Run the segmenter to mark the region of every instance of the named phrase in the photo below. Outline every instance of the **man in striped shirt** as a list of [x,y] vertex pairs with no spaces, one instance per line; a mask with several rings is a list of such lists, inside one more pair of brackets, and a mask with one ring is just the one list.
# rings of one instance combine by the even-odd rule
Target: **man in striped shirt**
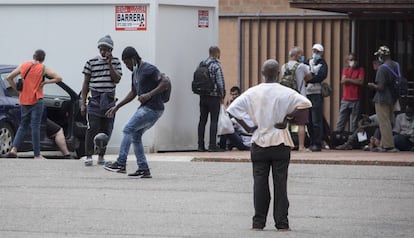
[[[121,62],[118,58],[112,56],[113,42],[110,36],[106,35],[99,40],[98,43],[99,55],[87,61],[83,69],[84,79],[81,96],[82,94],[81,114],[86,115],[87,123],[87,129],[85,137],[85,149],[86,155],[85,166],[91,166],[93,163],[92,156],[94,152],[94,147],[93,140],[97,133],[104,133],[110,136],[112,132],[114,118],[110,118],[105,115],[106,111],[115,105],[115,89],[121,78],[122,74]],[[99,150],[98,164],[104,164],[104,160],[105,150]],[[88,98],[88,104],[86,104],[88,92],[90,95]]]

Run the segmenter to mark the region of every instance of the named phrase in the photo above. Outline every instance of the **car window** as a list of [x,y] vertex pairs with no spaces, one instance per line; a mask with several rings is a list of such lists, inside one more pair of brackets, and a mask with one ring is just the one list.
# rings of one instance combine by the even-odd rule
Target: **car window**
[[64,98],[68,98],[69,100],[70,96],[69,93],[64,90],[63,88],[58,85],[54,83],[50,84],[46,84],[43,88],[43,93],[45,97],[51,97],[56,98],[58,97],[63,99]]
[[[17,92],[12,88],[7,80],[7,75],[8,77],[9,73],[3,73],[1,74],[0,75],[1,79],[3,82],[5,86],[6,91],[8,92],[9,96],[14,97],[18,97],[18,92]],[[20,74],[13,79],[15,83],[17,82],[20,77]]]

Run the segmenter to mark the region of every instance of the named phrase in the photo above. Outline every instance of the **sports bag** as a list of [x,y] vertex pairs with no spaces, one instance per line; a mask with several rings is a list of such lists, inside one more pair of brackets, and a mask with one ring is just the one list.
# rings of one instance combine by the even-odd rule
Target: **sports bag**
[[327,82],[323,81],[321,84],[321,93],[323,97],[328,97],[332,95],[332,90],[333,92],[332,88]]

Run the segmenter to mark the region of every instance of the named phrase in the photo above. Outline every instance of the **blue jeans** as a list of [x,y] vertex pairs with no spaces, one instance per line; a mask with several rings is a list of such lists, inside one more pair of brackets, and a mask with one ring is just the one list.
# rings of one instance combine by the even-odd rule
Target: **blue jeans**
[[30,124],[31,127],[32,141],[34,155],[35,157],[40,156],[40,129],[41,121],[43,110],[43,102],[41,99],[37,104],[31,105],[21,105],[21,121],[15,137],[13,143],[13,147],[17,148],[21,144],[24,139],[25,133]]
[[320,94],[311,94],[306,96],[311,102],[313,107],[309,110],[310,114],[308,128],[311,140],[311,145],[318,146],[316,147],[321,147],[322,143],[323,131],[323,96]]
[[131,143],[133,144],[134,151],[138,168],[139,169],[148,169],[148,166],[144,151],[142,140],[143,133],[154,125],[156,121],[160,118],[163,113],[163,110],[157,111],[145,106],[140,106],[123,129],[124,136],[121,143],[120,147],[119,156],[117,162],[122,165],[126,165],[127,158],[129,151]]

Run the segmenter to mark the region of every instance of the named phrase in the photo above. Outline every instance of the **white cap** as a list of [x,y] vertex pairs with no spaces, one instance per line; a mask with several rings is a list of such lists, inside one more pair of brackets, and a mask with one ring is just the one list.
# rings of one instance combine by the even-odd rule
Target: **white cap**
[[318,50],[316,51],[323,52],[324,51],[324,47],[320,44],[314,44],[312,48],[313,49]]

